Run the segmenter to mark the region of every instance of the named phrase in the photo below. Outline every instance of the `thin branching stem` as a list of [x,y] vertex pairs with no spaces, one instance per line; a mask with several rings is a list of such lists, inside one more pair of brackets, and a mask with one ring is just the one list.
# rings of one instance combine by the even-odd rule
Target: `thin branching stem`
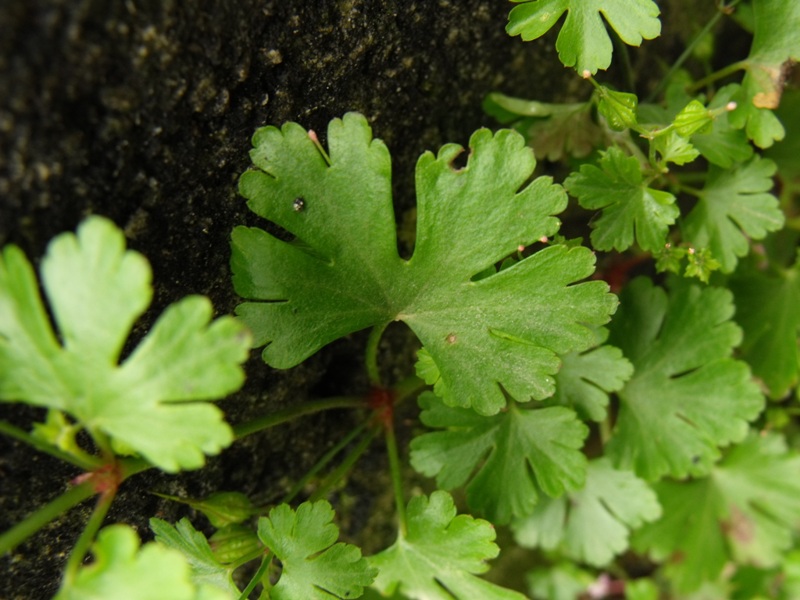
[[320,458],[317,462],[292,488],[282,501],[284,503],[289,503],[302,491],[309,481],[327,465],[337,455],[357,437],[363,432],[368,423],[364,422],[354,429],[338,443]]
[[377,430],[374,429],[365,435],[361,440],[348,454],[342,462],[327,476],[325,480],[311,496],[310,501],[315,501],[324,498],[346,474],[350,472],[355,464],[364,453],[377,435]]
[[376,387],[382,387],[380,372],[378,366],[378,361],[377,357],[380,340],[389,323],[383,323],[374,326],[370,333],[365,351],[365,363],[368,376],[371,384]]
[[106,516],[116,494],[118,488],[114,487],[100,495],[95,508],[71,552],[64,570],[63,582],[66,587],[74,582],[84,558],[96,536]]
[[102,466],[103,462],[100,458],[85,454],[79,455],[75,453],[66,452],[52,445],[5,421],[0,420],[0,432],[8,435],[31,446],[40,451],[79,468],[86,471],[90,471]]
[[[262,580],[267,572],[271,564],[273,556],[271,551],[265,554],[258,569],[246,587],[239,596],[239,600],[246,600],[252,592]],[[265,588],[269,587],[269,583],[265,583]]]
[[[653,91],[648,96],[644,102],[650,103],[660,96],[675,74],[679,70],[694,51],[695,48],[704,37],[708,35],[724,14],[726,10],[733,8],[741,0],[734,0],[729,4],[720,6],[716,13],[706,24],[700,32],[695,36],[659,83]],[[691,87],[697,89],[703,87],[696,84]]]
[[327,410],[346,408],[365,408],[366,404],[363,398],[354,396],[338,396],[310,402],[288,408],[266,416],[238,425],[233,428],[236,439],[240,439],[252,434],[298,418],[307,415]]
[[385,438],[394,492],[398,524],[401,535],[405,537],[407,534],[407,521],[405,501],[403,491],[402,471],[400,463],[397,442],[392,421],[385,428]]
[[91,482],[86,482],[71,488],[47,504],[43,506],[0,536],[0,555],[12,550],[42,528],[71,509],[92,496],[96,493]]

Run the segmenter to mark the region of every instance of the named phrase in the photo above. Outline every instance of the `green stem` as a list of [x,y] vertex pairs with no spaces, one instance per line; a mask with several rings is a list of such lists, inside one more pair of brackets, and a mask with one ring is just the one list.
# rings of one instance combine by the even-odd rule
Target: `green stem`
[[372,385],[378,387],[382,387],[377,357],[379,343],[382,336],[389,323],[378,324],[374,326],[370,332],[365,351],[365,361],[368,377]]
[[399,383],[394,389],[395,395],[394,402],[394,406],[396,406],[410,397],[417,395],[425,389],[427,385],[423,380],[416,376],[412,375]]
[[738,71],[746,68],[748,63],[747,60],[742,60],[731,64],[695,82],[687,88],[687,92],[692,93],[718,80],[728,76]]
[[741,0],[734,0],[731,4],[720,8],[697,35],[693,39],[674,63],[669,70],[656,87],[648,96],[645,101],[647,104],[653,102],[664,90],[674,75],[682,66],[685,61],[690,57],[698,43],[706,36],[717,23],[723,15],[723,8],[731,8],[737,4]]
[[[246,600],[262,579],[268,570],[273,558],[273,552],[272,551],[266,553],[258,569],[248,584],[239,597],[239,600]],[[265,584],[265,588],[269,585]]]
[[343,408],[366,408],[365,402],[362,397],[346,396],[329,398],[291,407],[237,426],[233,428],[236,439],[240,439],[249,435],[295,419],[306,415],[327,410]]
[[5,421],[0,420],[0,432],[8,435],[33,447],[38,450],[86,471],[91,471],[100,467],[104,464],[99,458],[85,453],[81,455],[65,452],[58,448]]
[[296,483],[282,501],[284,503],[290,503],[303,489],[312,478],[321,470],[340,452],[355,439],[358,435],[362,433],[366,427],[366,421],[355,428],[344,438],[331,449]]
[[402,473],[397,444],[393,423],[390,423],[385,429],[385,436],[393,487],[399,528],[400,534],[404,537],[408,535],[406,509],[403,491]]
[[106,492],[102,493],[90,518],[72,550],[64,570],[63,582],[63,586],[67,587],[71,585],[77,575],[84,558],[96,536],[106,516],[116,494],[116,487]]
[[310,496],[310,501],[315,501],[325,497],[344,475],[351,471],[353,466],[366,450],[372,442],[378,433],[374,430],[363,437],[359,443],[333,471],[327,476],[325,480],[315,492]]
[[51,522],[96,493],[92,482],[87,481],[68,490],[47,504],[43,506],[0,536],[0,555],[10,551]]

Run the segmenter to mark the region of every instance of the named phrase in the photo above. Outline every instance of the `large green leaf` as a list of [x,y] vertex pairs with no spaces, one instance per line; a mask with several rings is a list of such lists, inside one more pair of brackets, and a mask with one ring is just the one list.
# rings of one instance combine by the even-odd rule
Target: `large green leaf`
[[676,477],[707,472],[719,455],[718,447],[742,440],[748,431],[747,423],[760,413],[764,400],[745,363],[731,358],[732,350],[741,340],[741,331],[731,319],[734,309],[730,292],[724,289],[698,286],[684,282],[669,294],[643,277],[628,284],[623,292],[620,311],[612,324],[610,341],[619,347],[634,366],[634,375],[619,393],[620,407],[612,438],[607,447],[607,453],[618,466],[634,469],[637,475],[652,481],[666,474]]
[[12,246],[5,249],[0,260],[0,401],[17,401],[64,411],[91,433],[111,436],[112,440],[138,452],[161,469],[168,471],[201,467],[206,454],[215,454],[233,441],[232,432],[215,406],[199,401],[219,398],[239,388],[245,377],[240,365],[246,357],[250,338],[242,324],[227,316],[211,322],[212,308],[208,299],[192,295],[168,307],[141,343],[118,365],[120,354],[133,323],[147,307],[151,299],[150,269],[146,259],[134,251],[125,251],[124,235],[108,220],[92,216],[80,225],[77,234],[62,234],[53,240],[41,265],[43,284],[58,332],[54,332],[39,294],[34,272],[21,250]]
[[239,186],[251,209],[296,237],[291,243],[257,228],[238,227],[233,231],[233,265],[235,290],[247,300],[236,309],[255,333],[255,345],[268,344],[262,353],[267,363],[280,369],[294,366],[331,341],[365,327],[401,320],[417,334],[436,366],[448,404],[474,408],[484,414],[495,414],[507,403],[501,387],[520,401],[552,395],[559,353],[584,349],[592,344],[591,324],[606,323],[617,302],[601,281],[576,283],[592,274],[594,259],[588,248],[548,247],[491,276],[475,278],[512,252],[558,230],[558,220],[551,216],[564,208],[567,195],[548,178],[541,177],[526,185],[536,161],[517,132],[480,130],[472,136],[467,164],[460,169],[453,164],[463,149],[453,144],[444,146],[437,156],[426,152],[417,164],[418,223],[415,252],[409,260],[399,258],[391,197],[390,160],[386,146],[374,139],[364,117],[352,112],[329,126],[330,163],[300,126],[289,122],[279,130],[270,126],[256,132],[252,157],[257,168],[242,175]]

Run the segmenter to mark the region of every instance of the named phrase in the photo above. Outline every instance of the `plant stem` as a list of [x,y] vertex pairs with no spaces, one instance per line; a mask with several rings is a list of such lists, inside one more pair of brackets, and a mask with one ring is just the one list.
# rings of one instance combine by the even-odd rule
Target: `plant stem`
[[382,336],[389,323],[378,324],[374,326],[370,332],[365,351],[365,361],[368,377],[372,385],[378,387],[382,387],[380,374],[378,366],[377,356],[379,343]]
[[325,480],[315,492],[310,496],[310,501],[316,501],[326,496],[337,482],[349,471],[370,445],[378,433],[374,430],[362,438],[360,442],[332,472],[327,476]]
[[694,92],[716,81],[732,74],[747,67],[748,62],[747,60],[743,60],[731,64],[695,82],[687,88],[687,92]]
[[417,395],[427,387],[427,385],[423,380],[416,376],[412,375],[400,382],[394,389],[395,395],[394,402],[394,406],[397,406],[400,402],[404,401],[408,398]]
[[246,600],[262,579],[268,570],[273,558],[273,554],[271,551],[266,553],[258,569],[248,584],[239,597],[239,600]]
[[117,489],[113,488],[108,491],[101,494],[94,510],[90,518],[72,550],[64,570],[63,585],[68,586],[72,584],[76,576],[85,556],[96,536],[104,520],[116,494]]
[[0,420],[0,432],[8,435],[33,447],[38,450],[86,471],[91,471],[102,466],[103,464],[102,460],[89,454],[81,455],[65,452],[58,448],[5,421]]
[[367,426],[366,422],[354,428],[351,432],[324,455],[293,487],[283,499],[282,503],[290,503],[314,476],[322,469],[340,452],[358,436]]
[[87,481],[68,490],[47,504],[43,506],[0,536],[0,555],[10,551],[49,523],[96,493],[92,482]]
[[740,2],[740,0],[734,0],[731,4],[720,8],[697,35],[692,40],[675,62],[653,91],[649,94],[645,101],[647,103],[653,102],[664,90],[674,75],[682,66],[692,53],[697,45],[711,30],[717,23],[724,14],[722,8],[731,8]]
[[385,437],[394,492],[397,515],[400,533],[404,538],[407,534],[407,522],[405,502],[403,492],[402,472],[400,462],[396,438],[392,422],[385,429]]
[[365,402],[361,397],[349,396],[343,396],[323,399],[288,408],[266,416],[233,427],[235,439],[240,439],[249,435],[295,419],[306,415],[327,410],[342,408],[366,408]]

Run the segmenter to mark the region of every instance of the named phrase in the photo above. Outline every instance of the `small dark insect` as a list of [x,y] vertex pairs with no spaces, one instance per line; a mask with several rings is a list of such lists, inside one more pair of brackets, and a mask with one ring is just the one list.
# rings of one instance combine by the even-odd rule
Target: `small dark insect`
[[305,208],[305,200],[301,197],[297,197],[293,202],[292,207],[295,212],[300,212],[304,210]]

